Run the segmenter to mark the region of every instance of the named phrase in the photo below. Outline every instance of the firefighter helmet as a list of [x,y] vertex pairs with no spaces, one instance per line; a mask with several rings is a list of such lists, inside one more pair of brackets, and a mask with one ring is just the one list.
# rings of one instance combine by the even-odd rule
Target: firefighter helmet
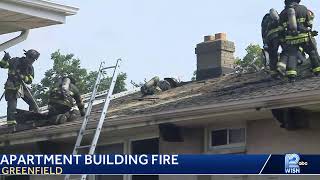
[[61,77],[61,81],[62,81],[66,78],[68,78],[72,84],[76,84],[76,81],[74,77],[73,79],[73,74],[72,73],[70,74],[65,73],[60,76]]
[[294,2],[299,3],[302,1],[300,0],[285,0],[285,5],[289,5],[289,4]]
[[40,54],[39,52],[33,49],[29,49],[31,50],[25,51],[25,53],[24,53],[26,57],[31,59],[36,60],[39,58]]

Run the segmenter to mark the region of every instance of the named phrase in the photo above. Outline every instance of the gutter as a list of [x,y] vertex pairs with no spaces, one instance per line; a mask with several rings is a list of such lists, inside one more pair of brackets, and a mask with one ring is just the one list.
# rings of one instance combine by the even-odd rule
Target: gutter
[[[164,123],[175,123],[185,121],[194,121],[211,118],[214,122],[216,117],[222,117],[226,115],[249,113],[260,111],[269,111],[273,109],[288,107],[293,107],[318,104],[320,103],[320,90],[312,90],[297,93],[278,96],[271,96],[253,99],[242,100],[223,103],[181,109],[136,116],[118,117],[111,118],[106,121],[104,125],[103,132],[108,132],[125,129],[135,128],[158,125]],[[14,134],[0,135],[0,147],[2,146],[18,144],[23,144],[26,142],[33,142],[58,139],[76,136],[80,129],[82,120],[75,122],[53,127],[45,127],[26,131]],[[88,128],[92,128],[99,119],[94,119],[88,124]]]
[[79,8],[63,5],[56,3],[48,1],[42,0],[6,0],[6,1],[15,3],[24,5],[29,6],[36,8],[41,8],[57,12],[62,13],[68,16],[77,14],[77,12],[79,9]]
[[22,33],[18,36],[1,44],[0,45],[0,52],[5,50],[18,44],[26,40],[29,34],[29,31],[31,30],[25,30],[20,32]]

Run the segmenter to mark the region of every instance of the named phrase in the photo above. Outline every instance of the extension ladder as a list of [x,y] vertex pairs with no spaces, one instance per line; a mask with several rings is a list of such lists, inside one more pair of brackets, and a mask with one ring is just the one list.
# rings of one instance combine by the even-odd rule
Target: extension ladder
[[[79,150],[84,150],[89,149],[88,155],[93,155],[95,151],[100,134],[106,117],[109,104],[112,97],[113,92],[117,79],[118,75],[118,71],[121,60],[122,59],[118,59],[115,66],[105,67],[104,68],[105,63],[103,61],[101,64],[99,70],[93,90],[87,107],[85,117],[77,138],[76,143],[74,147],[73,154],[75,155],[79,153]],[[100,118],[96,127],[96,129],[87,129],[87,125],[90,119],[89,118],[93,106],[93,102],[96,100],[98,90],[102,77],[107,69],[114,69],[113,71],[112,80],[107,95],[105,96],[105,100],[102,112]],[[82,145],[84,135],[90,135],[94,134],[91,144],[87,145]],[[71,179],[70,176],[77,176],[75,175],[66,175],[65,180],[86,180],[87,176],[87,174],[83,175],[82,174],[80,178],[78,174],[78,178]]]

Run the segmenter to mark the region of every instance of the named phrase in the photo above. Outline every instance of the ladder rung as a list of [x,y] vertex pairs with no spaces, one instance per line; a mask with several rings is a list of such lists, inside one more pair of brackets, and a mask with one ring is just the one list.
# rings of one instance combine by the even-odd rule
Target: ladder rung
[[77,149],[83,149],[90,148],[92,146],[90,145],[85,145],[83,146],[78,146]]
[[94,134],[96,130],[97,129],[90,129],[88,130],[84,130],[82,133],[82,135]]
[[114,68],[117,66],[108,66],[110,67],[105,67],[100,70],[102,70]]

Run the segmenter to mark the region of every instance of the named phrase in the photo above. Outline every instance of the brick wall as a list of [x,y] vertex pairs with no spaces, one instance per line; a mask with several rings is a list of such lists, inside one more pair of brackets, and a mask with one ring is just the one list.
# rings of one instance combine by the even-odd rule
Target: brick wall
[[223,74],[231,72],[234,62],[235,58],[234,57],[235,47],[234,43],[226,39],[226,34],[220,33],[215,35],[215,37],[211,36],[205,36],[205,41],[201,43],[197,44],[195,52],[197,55],[197,80],[201,80],[211,78],[218,77]]

